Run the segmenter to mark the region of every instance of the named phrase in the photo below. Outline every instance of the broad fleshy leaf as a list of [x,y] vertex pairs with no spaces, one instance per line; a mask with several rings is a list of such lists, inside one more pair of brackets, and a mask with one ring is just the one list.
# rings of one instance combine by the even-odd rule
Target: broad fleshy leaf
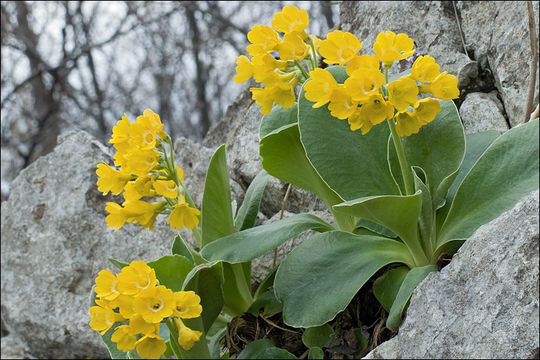
[[209,260],[221,260],[230,263],[237,263],[249,261],[262,255],[267,252],[272,250],[286,241],[295,237],[308,230],[314,229],[325,230],[334,230],[332,226],[314,215],[308,214],[298,214],[287,218],[267,224],[244,230],[219,239],[209,244],[203,248],[201,252],[202,256]]
[[313,327],[307,328],[302,335],[302,341],[308,348],[317,347],[322,348],[326,346],[335,337],[335,333],[332,327],[328,324],[322,324],[324,325]]
[[422,247],[427,255],[430,256],[434,249],[436,243],[435,220],[435,216],[431,194],[429,188],[429,183],[426,183],[427,179],[427,176],[423,169],[417,166],[412,166],[412,172],[415,190],[422,192],[422,202],[420,215],[418,221],[420,236]]
[[155,270],[155,273],[160,285],[164,285],[165,286],[173,291],[180,291],[187,275],[193,268],[194,264],[184,256],[178,255],[173,255],[171,256],[165,256],[155,261],[147,263],[147,265]]
[[298,116],[298,105],[294,103],[293,107],[286,109],[283,108],[279,105],[272,109],[270,113],[262,118],[261,123],[259,129],[259,139],[263,138],[267,135],[275,130],[280,128],[286,125],[292,124],[297,122]]
[[[425,171],[433,203],[434,210],[446,195],[457,174],[465,154],[465,137],[458,111],[453,101],[440,101],[441,110],[433,121],[422,127],[418,133],[401,138],[406,157],[410,166],[419,166]],[[393,175],[401,186],[402,183],[401,172],[393,144],[388,144],[388,156]]]
[[244,199],[235,219],[235,230],[238,231],[253,227],[255,223],[263,193],[269,178],[269,174],[263,169],[252,181],[245,194]]
[[115,266],[120,270],[129,265],[129,264],[122,262],[112,258],[107,259]]
[[466,239],[480,226],[497,217],[503,212],[512,208],[519,199],[539,187],[539,134],[538,119],[511,129],[496,139],[480,157],[464,178],[456,193],[448,214],[438,236],[438,245],[440,246],[446,242],[452,240]]
[[247,345],[238,355],[235,359],[296,359],[296,356],[283,349],[276,347],[273,342],[269,339],[260,339],[252,342]]
[[437,265],[428,265],[421,267],[417,267],[410,270],[405,277],[400,287],[389,313],[386,325],[390,330],[396,330],[400,324],[407,304],[414,290],[430,272],[438,271]]
[[448,191],[446,198],[445,205],[437,211],[437,221],[438,225],[437,228],[440,229],[440,227],[446,218],[456,192],[466,175],[480,157],[494,140],[500,136],[499,132],[495,130],[489,130],[487,131],[466,135],[466,151],[465,156],[459,171],[454,181]]
[[358,291],[373,274],[385,265],[392,263],[402,263],[412,266],[412,259],[405,245],[399,241],[379,236],[357,235],[347,232],[333,231],[318,234],[306,240],[298,246],[287,256],[278,269],[274,284],[274,290],[278,299],[282,302],[284,322],[289,325],[297,327],[309,327],[321,325],[331,320],[340,312],[344,310]]
[[386,272],[381,276],[374,281],[373,286],[373,292],[375,296],[380,303],[386,311],[390,311],[392,305],[395,299],[401,285],[405,277],[409,271],[409,268],[405,266],[401,266],[396,268],[391,269]]
[[194,273],[190,275],[190,279],[182,286],[182,290],[187,291],[192,290],[200,297],[203,310],[201,317],[205,334],[210,328],[220,313],[222,309],[224,301],[223,296],[223,273],[221,263],[215,263],[204,267],[200,266],[196,267]]
[[198,252],[194,250],[179,233],[175,238],[173,242],[172,248],[171,250],[173,255],[180,255],[185,257],[189,260],[195,265],[205,263],[204,259],[200,256]]
[[202,232],[202,247],[217,239],[235,232],[232,212],[229,180],[226,159],[225,145],[221,145],[215,152],[211,159],[207,171],[204,190],[202,204],[201,224]]
[[[374,126],[368,134],[362,135],[360,131],[351,131],[349,125],[346,120],[340,120],[331,116],[327,105],[317,108],[311,107],[314,103],[306,99],[302,88],[299,98],[299,109],[298,122],[301,140],[309,160],[325,182],[345,200],[350,200],[367,196],[387,194],[399,194],[399,191],[389,171],[386,159],[386,150],[387,140],[390,132],[387,124],[381,124]],[[333,66],[326,69],[336,78],[339,84],[346,79],[345,68]]]
[[403,242],[408,246],[416,260],[422,262],[426,261],[425,255],[420,243],[418,232],[418,221],[421,209],[422,199],[422,194],[420,191],[412,195],[391,195],[366,197],[345,202],[334,206],[335,211],[338,213],[343,212],[347,214],[372,221],[389,229],[400,237]]

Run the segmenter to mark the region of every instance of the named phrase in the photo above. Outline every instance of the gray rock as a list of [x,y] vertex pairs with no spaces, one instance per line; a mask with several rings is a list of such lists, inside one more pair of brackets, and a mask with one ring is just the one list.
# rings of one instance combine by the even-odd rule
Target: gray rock
[[491,222],[479,228],[465,243],[456,254],[450,264],[437,273],[431,273],[415,290],[411,299],[406,318],[397,336],[379,346],[365,357],[369,359],[386,358],[533,358],[538,356],[539,346],[539,267],[539,193],[537,189],[519,201],[516,206]]
[[[527,7],[526,2],[513,1],[493,2],[458,1],[456,5],[459,11],[464,37],[467,47],[472,49],[475,58],[479,63],[481,68],[489,68],[493,74],[496,86],[501,96],[511,125],[514,126],[522,122],[524,118],[524,109],[526,104],[529,84],[530,65],[532,61],[530,45]],[[536,22],[536,35],[540,34],[539,29],[539,2],[533,2],[534,17]],[[536,77],[535,103],[538,103],[538,87],[539,83],[537,70]]]
[[502,105],[497,98],[484,93],[475,92],[467,95],[459,110],[466,134],[474,133],[486,130],[496,130],[502,133],[508,130],[508,126],[506,120],[500,110]]
[[342,2],[340,8],[342,30],[353,33],[364,43],[361,54],[374,54],[373,47],[376,37],[381,32],[389,30],[397,34],[404,33],[414,40],[416,51],[413,58],[402,62],[399,66],[394,66],[391,71],[403,71],[411,66],[416,57],[422,55],[429,55],[435,58],[436,62],[441,66],[441,70],[458,76],[460,88],[466,85],[478,74],[477,63],[465,55],[454,12],[451,2],[429,1],[385,1],[383,2]]
[[37,160],[21,172],[12,184],[12,190],[8,201],[3,202],[1,215],[2,271],[1,286],[2,318],[10,334],[20,339],[34,356],[41,358],[104,357],[108,354],[98,334],[90,328],[89,299],[90,290],[99,271],[106,268],[116,271],[107,259],[111,257],[128,263],[133,260],[152,261],[170,253],[171,244],[176,233],[166,223],[166,216],[158,219],[153,233],[135,224],[127,224],[116,233],[106,225],[105,203],[118,197],[109,196],[103,197],[97,189],[96,165],[101,162],[112,162],[108,149],[87,133],[80,131],[69,133],[59,138],[59,144],[53,152]]
[[27,348],[21,340],[15,336],[9,335],[1,338],[1,359],[19,359],[28,358],[33,359],[34,357],[29,353]]

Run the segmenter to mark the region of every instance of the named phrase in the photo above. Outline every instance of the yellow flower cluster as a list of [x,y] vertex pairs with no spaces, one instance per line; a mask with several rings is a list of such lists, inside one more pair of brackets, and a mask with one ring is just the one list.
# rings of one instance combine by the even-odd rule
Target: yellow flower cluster
[[[431,56],[421,56],[416,59],[409,74],[387,84],[387,72],[394,62],[405,59],[414,53],[414,41],[402,33],[397,35],[390,31],[382,32],[378,35],[374,44],[375,55],[356,55],[363,44],[352,34],[334,30],[320,44],[319,51],[327,64],[347,65],[345,69],[348,77],[343,84],[339,84],[327,70],[316,68],[309,73],[311,78],[304,86],[306,99],[316,103],[312,107],[317,108],[329,103],[328,108],[333,116],[340,119],[347,119],[352,131],[360,129],[363,135],[368,133],[373,126],[386,120],[396,118],[396,130],[399,136],[408,136],[418,132],[422,126],[432,121],[441,110],[439,102],[433,98],[418,99],[419,93],[431,93],[434,97],[444,100],[458,98],[457,78],[445,72],[440,73],[440,68]],[[382,62],[383,75],[379,61]]]
[[150,359],[159,358],[166,350],[166,345],[163,338],[159,336],[160,328],[160,322],[168,317],[172,317],[179,331],[178,344],[186,350],[191,349],[203,333],[190,329],[184,325],[181,319],[197,318],[201,315],[202,309],[199,296],[192,291],[184,291],[174,292],[162,285],[157,285],[155,271],[142,261],[133,261],[116,276],[109,270],[100,271],[95,281],[96,305],[89,308],[91,316],[90,327],[104,335],[117,321],[128,321],[128,325],[120,325],[116,327],[111,340],[116,343],[119,350],[125,352],[135,349],[141,357]]
[[[253,77],[255,81],[264,84],[265,88],[250,88],[253,98],[261,108],[261,112],[266,115],[271,111],[274,104],[280,105],[284,108],[289,108],[293,106],[296,100],[294,87],[298,82],[308,78],[308,74],[299,61],[308,60],[308,68],[316,68],[317,59],[316,50],[319,40],[313,35],[308,35],[305,31],[309,23],[308,15],[305,9],[300,10],[293,5],[283,7],[282,12],[276,13],[271,22],[272,27],[265,25],[253,26],[247,36],[251,44],[247,46],[247,52],[252,56],[251,60],[243,54],[236,58],[237,64],[236,70],[238,74],[234,77],[235,83],[243,83]],[[276,59],[272,54],[278,52],[280,60]],[[283,33],[283,40],[278,32]]]
[[[136,121],[131,124],[125,114],[114,127],[111,141],[117,151],[114,156],[114,165],[120,168],[119,170],[103,163],[97,165],[96,173],[99,178],[97,182],[98,188],[105,196],[109,191],[114,195],[118,195],[123,191],[124,201],[122,205],[112,202],[106,203],[106,209],[108,213],[106,220],[109,227],[116,227],[115,231],[121,228],[126,222],[139,223],[143,226],[153,230],[155,219],[159,213],[170,214],[168,222],[172,228],[179,229],[186,227],[191,229],[198,225],[199,210],[189,206],[184,194],[183,179],[184,175],[183,170],[173,163],[172,144],[170,137],[165,133],[159,116],[147,108],[142,115],[137,117]],[[164,200],[151,203],[140,199],[144,197],[160,197]],[[171,154],[168,158],[162,142],[168,143],[171,148]]]

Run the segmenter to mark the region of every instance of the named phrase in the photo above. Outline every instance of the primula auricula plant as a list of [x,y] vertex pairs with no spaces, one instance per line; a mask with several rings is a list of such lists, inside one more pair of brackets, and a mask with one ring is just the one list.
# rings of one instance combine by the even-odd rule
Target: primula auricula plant
[[[241,83],[252,77],[265,87],[249,89],[264,116],[260,126],[260,152],[263,167],[270,175],[319,195],[334,216],[337,226],[329,228],[315,222],[313,215],[301,214],[267,225],[257,227],[257,237],[252,239],[246,231],[216,241],[203,250],[203,257],[235,263],[250,260],[309,229],[321,232],[298,245],[278,267],[274,282],[275,297],[282,303],[284,323],[297,327],[314,327],[328,322],[344,309],[363,285],[382,268],[387,270],[374,281],[373,290],[377,298],[388,312],[387,327],[395,330],[399,325],[413,290],[430,272],[437,271],[439,258],[451,256],[476,229],[512,207],[521,197],[538,188],[538,120],[516,127],[501,135],[496,131],[487,131],[466,136],[454,101],[459,95],[457,77],[441,70],[435,59],[428,55],[419,56],[408,71],[390,76],[389,71],[396,62],[408,58],[415,53],[413,40],[406,35],[385,31],[377,35],[372,54],[361,53],[363,44],[353,34],[337,30],[330,32],[323,41],[306,33],[308,22],[307,12],[286,5],[282,12],[275,14],[270,27],[265,25],[254,26],[247,36],[251,44],[246,48],[251,57],[238,56],[235,81]],[[297,82],[303,84],[297,99],[293,87]],[[320,56],[329,67],[317,68]]]
[[[117,276],[107,269],[99,272],[92,294],[90,311],[91,317],[90,326],[100,333],[113,358],[132,358],[138,356],[146,358],[157,358],[174,354],[179,358],[219,358],[220,344],[230,318],[247,313],[272,283],[273,273],[252,295],[251,288],[251,265],[249,261],[237,264],[224,263],[220,260],[207,261],[195,247],[191,245],[178,234],[172,244],[172,254],[148,263],[134,259],[130,264],[113,259],[108,259],[122,271]],[[262,197],[269,176],[264,170],[253,180],[245,195],[242,205],[234,215],[230,192],[224,145],[218,148],[210,161],[206,177],[201,211],[198,210],[184,185],[184,171],[174,163],[173,144],[158,115],[148,109],[134,122],[130,122],[126,115],[115,125],[111,141],[116,151],[113,166],[102,163],[97,165],[98,189],[104,194],[123,195],[122,203],[110,202],[106,203],[106,224],[117,232],[127,223],[136,223],[152,231],[157,217],[162,213],[168,217],[167,223],[174,229],[188,228],[192,231],[200,250],[215,240],[253,227]]]

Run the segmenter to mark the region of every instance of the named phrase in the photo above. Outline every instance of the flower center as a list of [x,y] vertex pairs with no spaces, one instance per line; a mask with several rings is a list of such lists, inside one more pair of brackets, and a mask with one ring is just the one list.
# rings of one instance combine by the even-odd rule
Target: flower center
[[158,299],[156,300],[152,304],[148,304],[149,311],[150,310],[154,312],[157,312],[163,308],[163,303],[162,299]]
[[142,283],[139,281],[136,286],[137,288],[142,289],[146,289],[150,284],[150,280],[147,276],[146,279],[146,283]]

